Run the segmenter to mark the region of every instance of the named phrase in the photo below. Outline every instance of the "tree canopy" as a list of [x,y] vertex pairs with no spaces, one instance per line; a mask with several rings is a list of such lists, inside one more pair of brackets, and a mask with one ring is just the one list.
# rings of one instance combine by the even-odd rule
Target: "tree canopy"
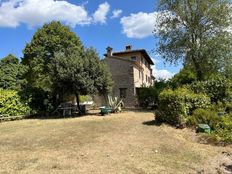
[[[100,59],[96,52],[93,48],[85,49],[80,40],[68,27],[64,26],[59,22],[52,22],[45,25],[35,33],[30,43],[27,44],[24,50],[23,64],[28,65],[29,69],[26,75],[28,82],[28,93],[32,98],[33,106],[37,107],[39,110],[43,110],[49,107],[50,109],[49,103],[54,106],[58,104],[57,97],[58,96],[63,96],[69,94],[75,94],[78,100],[80,95],[92,94],[96,92],[101,92],[101,93],[110,91],[112,83],[111,76],[104,63]],[[58,100],[62,100],[60,97]]]
[[23,76],[26,71],[26,67],[19,62],[19,58],[18,60],[14,55],[10,54],[4,58],[0,60],[0,88],[7,89],[14,89],[19,90],[21,87],[25,82],[24,78]]
[[27,79],[30,84],[34,87],[38,87],[43,89],[49,91],[52,84],[50,73],[51,69],[51,63],[54,58],[55,52],[62,52],[66,53],[70,51],[78,51],[81,57],[84,53],[84,48],[80,40],[76,35],[76,34],[70,31],[69,27],[63,25],[59,22],[54,21],[48,24],[46,24],[35,33],[30,43],[27,44],[23,52],[24,56],[22,60],[23,64],[27,65],[29,66],[29,70],[27,74]]
[[231,16],[232,7],[229,0],[160,0],[160,4],[159,8],[161,12],[160,23],[158,29],[154,31],[155,35],[159,37],[159,44],[158,51],[165,60],[174,63],[181,61],[194,67],[198,78],[200,80],[204,79],[204,75],[219,71],[223,71],[228,63],[231,63],[232,37],[229,28],[232,22]]
[[93,94],[98,92],[102,93],[106,93],[110,91],[112,85],[112,81],[110,76],[110,72],[107,69],[104,63],[99,58],[96,52],[93,48],[85,49],[85,56],[83,57],[80,56],[79,52],[73,52],[70,54],[65,54],[61,52],[57,53],[53,62],[53,68],[54,66],[52,80],[54,83],[54,87],[56,91],[63,93],[68,92],[76,95],[78,107],[79,105],[79,95]]
[[187,65],[185,65],[180,71],[179,73],[175,74],[173,78],[171,79],[170,80],[170,85],[174,88],[176,88],[180,86],[190,84],[195,81],[197,80],[196,74],[193,69],[193,68]]

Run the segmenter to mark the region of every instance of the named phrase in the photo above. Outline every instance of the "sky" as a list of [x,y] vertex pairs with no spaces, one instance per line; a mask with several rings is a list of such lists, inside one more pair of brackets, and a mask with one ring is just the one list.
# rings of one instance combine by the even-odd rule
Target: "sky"
[[23,56],[22,51],[27,43],[31,40],[34,33],[45,23],[55,20],[61,21],[64,25],[68,25],[71,29],[81,40],[86,47],[94,47],[98,52],[100,57],[102,58],[108,46],[112,47],[114,51],[120,51],[125,49],[125,45],[132,45],[133,49],[146,49],[153,60],[155,64],[153,67],[154,76],[157,78],[169,78],[179,71],[182,65],[173,66],[168,63],[165,63],[155,51],[158,42],[152,33],[156,23],[157,17],[156,13],[157,5],[157,0],[151,0],[138,1],[128,0],[58,0],[0,0],[0,58],[6,57],[10,52],[19,58]]

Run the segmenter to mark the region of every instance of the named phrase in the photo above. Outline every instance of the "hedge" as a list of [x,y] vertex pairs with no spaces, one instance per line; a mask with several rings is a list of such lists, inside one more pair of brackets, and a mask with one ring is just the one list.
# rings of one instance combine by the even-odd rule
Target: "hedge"
[[191,114],[195,109],[200,108],[207,108],[210,104],[210,98],[206,95],[201,93],[197,94],[185,87],[180,87],[182,88],[178,88],[175,90],[170,89],[166,89],[160,93],[159,98],[159,103],[158,108],[156,112],[156,120],[160,122],[165,122],[169,124],[174,125],[181,124],[185,122],[187,116]]
[[29,106],[28,107],[28,103],[22,100],[17,91],[13,90],[9,90],[1,89],[0,87],[0,115],[3,116],[13,116],[24,115],[29,114],[31,110]]

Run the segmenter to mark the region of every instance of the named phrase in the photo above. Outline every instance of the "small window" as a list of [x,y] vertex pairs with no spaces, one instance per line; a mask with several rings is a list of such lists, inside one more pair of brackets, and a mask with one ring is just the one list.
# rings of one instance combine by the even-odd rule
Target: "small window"
[[126,92],[127,88],[122,88],[118,89],[120,90],[120,98],[126,98]]
[[132,56],[131,59],[131,60],[136,61],[137,60],[136,56]]
[[141,62],[143,65],[144,61],[143,56],[141,59]]

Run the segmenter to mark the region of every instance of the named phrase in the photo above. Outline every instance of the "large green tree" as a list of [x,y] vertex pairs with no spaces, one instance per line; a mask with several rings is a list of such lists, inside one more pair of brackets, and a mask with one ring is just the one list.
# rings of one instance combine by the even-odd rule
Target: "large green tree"
[[81,57],[84,53],[84,48],[79,38],[74,33],[70,31],[69,27],[63,25],[59,22],[54,21],[48,24],[46,24],[35,33],[30,43],[27,44],[23,52],[24,56],[22,60],[23,64],[28,65],[29,69],[26,77],[30,85],[34,87],[43,89],[45,91],[50,91],[52,83],[51,78],[51,63],[54,58],[55,52],[63,52],[65,53],[71,51],[75,51],[79,53]]
[[[85,50],[80,40],[67,26],[63,26],[60,22],[52,22],[45,25],[34,34],[31,42],[27,44],[24,53],[23,63],[29,67],[29,70],[26,75],[28,82],[27,95],[32,98],[31,103],[32,107],[38,110],[50,110],[54,109],[54,106],[59,103],[58,100],[62,99],[62,96],[69,94],[75,94],[78,100],[80,95],[83,95],[95,93],[96,91],[103,92],[109,91],[111,86],[111,78],[109,72],[104,64],[100,60],[95,50],[91,48]],[[79,100],[78,104],[79,107]]]
[[82,58],[84,54],[84,48],[79,38],[71,31],[69,27],[63,25],[59,22],[53,21],[53,22],[46,24],[41,28],[36,31],[31,41],[28,43],[23,51],[24,55],[22,59],[22,63],[28,66],[28,70],[26,74],[26,78],[28,82],[26,90],[24,91],[24,95],[32,99],[30,104],[32,108],[38,111],[44,111],[53,110],[56,104],[56,93],[53,89],[53,85],[52,76],[53,73],[52,64],[55,58],[55,54],[58,52],[62,52],[66,54],[73,51],[77,52]]
[[22,65],[19,61],[14,55],[10,54],[4,58],[0,60],[0,88],[7,89],[11,89],[20,90],[22,86],[22,85],[26,83],[24,78],[23,76],[26,71],[26,66]]
[[79,96],[81,95],[94,94],[98,92],[104,94],[110,92],[112,84],[111,76],[105,64],[99,58],[96,52],[93,48],[85,49],[85,55],[86,56],[82,57],[79,52],[73,52],[69,54],[66,54],[62,52],[57,53],[53,62],[53,73],[52,79],[54,83],[54,89],[60,93],[67,93],[76,95],[77,103],[80,110],[79,101]]
[[158,51],[166,61],[173,63],[177,63],[181,61],[194,67],[197,75],[198,80],[204,79],[204,76],[213,72],[223,71],[226,65],[231,62],[232,38],[231,34],[228,30],[232,22],[231,18],[232,8],[229,0],[160,0],[159,8],[161,13],[159,27],[154,31],[155,35],[159,37],[159,44]]

